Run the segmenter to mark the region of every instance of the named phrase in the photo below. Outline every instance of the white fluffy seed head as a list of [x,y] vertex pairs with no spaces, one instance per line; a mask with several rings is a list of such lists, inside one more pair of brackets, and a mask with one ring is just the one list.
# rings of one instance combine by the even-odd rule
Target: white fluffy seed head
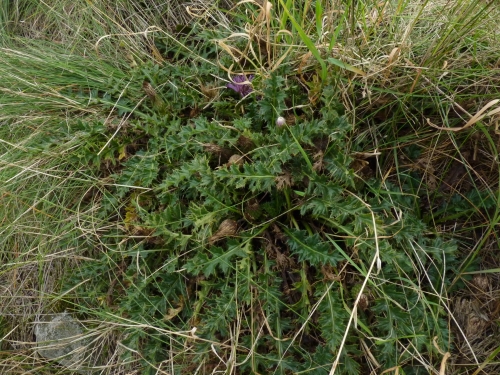
[[280,116],[276,120],[276,125],[279,127],[285,126],[286,122],[285,118]]

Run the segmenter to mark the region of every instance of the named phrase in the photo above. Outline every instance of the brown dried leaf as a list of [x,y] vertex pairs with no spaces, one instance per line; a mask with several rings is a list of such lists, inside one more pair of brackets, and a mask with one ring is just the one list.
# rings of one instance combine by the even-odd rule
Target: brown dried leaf
[[238,147],[242,150],[246,152],[247,152],[253,149],[255,146],[252,140],[249,138],[242,135],[238,138],[237,143]]
[[313,165],[313,170],[315,170],[317,172],[321,171],[324,167],[323,158],[324,154],[323,151],[319,150],[313,157],[313,158],[315,161]]
[[275,236],[275,238],[283,242],[286,242],[287,238],[283,233],[280,228],[276,224],[272,224],[272,230]]
[[150,100],[154,103],[156,99],[157,95],[157,93],[156,91],[150,83],[146,81],[143,81],[143,83],[142,87],[144,91]]
[[168,313],[164,315],[163,320],[166,321],[172,320],[175,317],[182,311],[184,305],[184,301],[182,297],[181,298],[179,302],[179,307],[175,308],[169,308],[167,312]]
[[490,280],[487,276],[478,274],[475,274],[472,280],[473,285],[477,287],[480,291],[484,292],[488,292],[490,289],[491,283],[490,285]]
[[234,164],[237,165],[243,165],[244,161],[244,156],[237,154],[233,154],[229,159],[227,164],[226,164],[228,167]]
[[364,293],[362,293],[359,300],[358,305],[362,310],[366,310],[369,307],[370,299],[368,295]]
[[278,190],[282,190],[286,187],[290,187],[292,184],[292,177],[290,173],[285,171],[285,172],[275,178],[276,186]]
[[160,109],[164,108],[164,103],[162,98],[158,95],[156,91],[150,83],[146,81],[143,81],[143,83],[142,87],[144,91],[155,108]]
[[205,151],[216,154],[218,154],[222,153],[223,149],[223,148],[218,145],[214,144],[203,144]]
[[229,219],[225,219],[220,225],[216,233],[209,238],[209,243],[212,245],[217,241],[223,238],[233,236],[237,233],[238,229],[238,224],[235,220]]
[[330,265],[323,265],[321,268],[321,272],[326,280],[333,281],[341,281],[341,277],[336,274],[334,268]]
[[277,268],[281,270],[286,269],[292,268],[295,264],[294,260],[291,258],[282,253],[276,249],[276,262]]

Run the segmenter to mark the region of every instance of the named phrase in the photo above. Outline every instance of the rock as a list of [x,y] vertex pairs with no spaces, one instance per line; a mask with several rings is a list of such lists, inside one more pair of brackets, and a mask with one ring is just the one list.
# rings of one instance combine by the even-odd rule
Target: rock
[[47,317],[47,321],[40,321],[35,324],[35,331],[38,354],[48,359],[54,360],[61,365],[82,374],[89,374],[90,372],[82,368],[89,366],[89,359],[86,354],[88,350],[89,339],[83,336],[84,328],[80,322],[76,320],[68,313],[64,313],[54,314]]

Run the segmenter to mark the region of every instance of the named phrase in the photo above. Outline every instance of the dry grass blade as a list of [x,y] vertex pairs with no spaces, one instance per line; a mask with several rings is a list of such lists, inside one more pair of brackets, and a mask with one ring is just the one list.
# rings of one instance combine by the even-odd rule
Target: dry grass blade
[[[328,375],[334,375],[337,368],[340,362],[340,358],[343,352],[343,349],[347,339],[353,321],[357,320],[357,309],[361,299],[363,295],[363,292],[372,274],[378,274],[381,269],[381,263],[379,247],[379,240],[377,232],[377,226],[374,213],[367,204],[363,202],[367,207],[370,211],[372,219],[374,236],[375,248],[376,250],[371,263],[367,271],[362,284],[355,301],[346,327],[345,328],[344,335],[338,349],[338,353],[330,371]],[[376,273],[373,272],[376,267]],[[355,196],[356,199],[360,199],[359,198]]]
[[461,131],[468,128],[487,117],[492,116],[500,112],[500,107],[497,108],[485,114],[484,113],[490,108],[500,102],[500,99],[496,99],[489,102],[477,113],[464,125],[461,127],[456,127],[450,128],[444,127],[440,127],[432,123],[429,118],[426,119],[428,124],[433,127],[440,130],[451,131],[456,132]]

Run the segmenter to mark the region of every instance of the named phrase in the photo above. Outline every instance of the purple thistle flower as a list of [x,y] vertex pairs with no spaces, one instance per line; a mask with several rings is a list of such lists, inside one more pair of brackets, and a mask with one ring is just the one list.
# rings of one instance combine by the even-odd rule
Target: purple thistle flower
[[254,77],[254,75],[249,75],[248,77],[245,75],[238,75],[233,77],[233,82],[230,83],[225,86],[239,93],[243,99],[245,97],[253,91],[251,84],[246,84],[242,82],[248,81],[252,81]]

